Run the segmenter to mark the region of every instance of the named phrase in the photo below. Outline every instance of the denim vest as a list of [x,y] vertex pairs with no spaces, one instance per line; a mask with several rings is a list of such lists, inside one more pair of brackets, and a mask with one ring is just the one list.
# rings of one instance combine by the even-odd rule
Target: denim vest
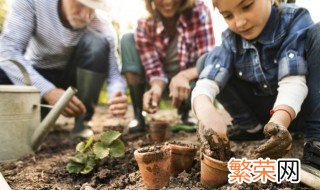
[[304,49],[306,33],[308,28],[314,24],[308,11],[304,8],[300,8],[292,4],[283,4],[279,7],[273,6],[271,12],[270,16],[265,27],[259,36],[254,40],[248,41],[228,29],[222,34],[222,45],[213,49],[208,55],[205,61],[205,66],[199,78],[207,78],[216,81],[221,88],[225,86],[230,76],[234,75],[240,79],[249,82],[253,88],[253,92],[257,95],[274,95],[277,91],[278,83],[283,77],[291,75],[307,75],[307,64],[305,58],[305,49]]

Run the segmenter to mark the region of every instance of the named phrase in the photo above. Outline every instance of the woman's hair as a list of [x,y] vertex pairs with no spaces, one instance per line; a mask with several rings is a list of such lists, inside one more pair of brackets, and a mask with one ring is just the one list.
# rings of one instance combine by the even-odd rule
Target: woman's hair
[[[155,0],[145,0],[146,8],[149,13],[151,18],[153,18],[157,17],[159,13],[157,12],[153,1]],[[181,13],[187,10],[192,8],[194,5],[195,0],[181,0],[181,6],[178,11],[180,13]]]

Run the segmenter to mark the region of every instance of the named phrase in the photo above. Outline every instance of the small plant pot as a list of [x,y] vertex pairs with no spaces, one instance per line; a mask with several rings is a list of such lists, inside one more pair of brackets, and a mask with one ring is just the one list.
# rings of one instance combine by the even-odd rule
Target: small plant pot
[[174,142],[170,142],[168,145],[170,146],[171,152],[171,172],[173,176],[177,176],[180,173],[185,170],[186,171],[190,170],[194,162],[194,158],[196,154],[197,150],[196,146],[194,145]]
[[138,164],[139,170],[144,183],[148,190],[149,189],[160,189],[168,184],[170,178],[171,162],[170,160],[171,154],[170,148],[167,146],[150,146],[152,147],[147,147],[139,149],[134,152],[134,156]]
[[151,141],[155,143],[159,143],[163,142],[167,139],[168,139],[170,134],[169,133],[169,128],[170,126],[168,122],[164,121],[151,121],[149,124],[149,137]]
[[206,189],[210,189],[217,188],[227,183],[228,177],[228,173],[227,162],[225,162],[211,158],[203,153],[201,153],[201,183]]

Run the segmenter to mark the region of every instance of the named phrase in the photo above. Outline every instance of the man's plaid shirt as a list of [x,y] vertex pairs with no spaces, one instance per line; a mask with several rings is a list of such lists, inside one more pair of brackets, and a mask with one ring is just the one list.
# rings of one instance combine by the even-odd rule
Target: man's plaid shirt
[[[177,45],[181,71],[182,70],[193,67],[194,67],[198,58],[203,54],[211,50],[215,42],[214,38],[211,15],[209,10],[202,1],[196,0],[192,11],[183,13],[180,16],[177,22],[178,45]],[[163,63],[162,61],[166,55],[166,51],[169,44],[169,38],[165,33],[164,27],[161,21],[148,18],[139,19],[137,29],[134,35],[136,46],[140,55],[141,61],[144,68],[147,79],[151,81],[156,78],[166,78],[166,75],[163,70]]]

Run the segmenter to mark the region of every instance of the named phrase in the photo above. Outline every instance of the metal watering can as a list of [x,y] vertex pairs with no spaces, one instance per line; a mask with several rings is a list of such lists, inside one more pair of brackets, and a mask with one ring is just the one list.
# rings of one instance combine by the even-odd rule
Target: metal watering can
[[39,90],[31,85],[30,77],[22,64],[15,60],[7,59],[6,60],[0,59],[0,63],[3,61],[10,61],[19,67],[24,77],[24,82],[26,86],[6,85],[0,85],[0,162],[21,158],[21,157],[31,153],[38,148],[41,143],[48,133],[55,122],[77,90],[70,86],[44,119],[40,124],[40,94]]

